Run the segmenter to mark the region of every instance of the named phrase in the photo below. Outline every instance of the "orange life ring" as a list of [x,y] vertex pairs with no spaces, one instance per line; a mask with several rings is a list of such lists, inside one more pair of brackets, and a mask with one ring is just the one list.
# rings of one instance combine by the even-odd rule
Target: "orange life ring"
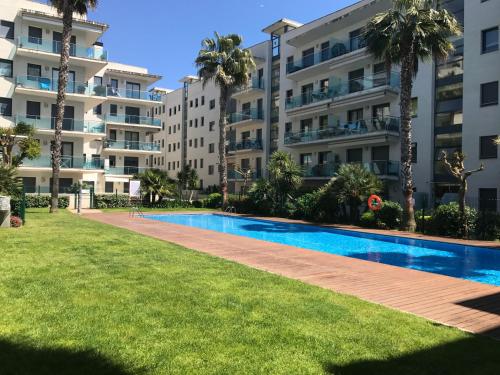
[[370,196],[368,200],[368,206],[371,211],[377,211],[381,209],[382,207],[382,199],[378,196],[373,194],[373,195]]

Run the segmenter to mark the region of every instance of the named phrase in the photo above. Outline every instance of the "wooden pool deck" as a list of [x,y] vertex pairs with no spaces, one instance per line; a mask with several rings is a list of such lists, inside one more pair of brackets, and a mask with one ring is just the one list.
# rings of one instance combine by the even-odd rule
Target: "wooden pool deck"
[[[84,217],[130,230],[262,270],[302,281],[338,292],[355,296],[362,299],[423,317],[442,324],[455,327],[473,333],[484,334],[500,340],[500,287],[424,272],[304,249],[233,235],[173,224],[139,218],[132,218],[126,213],[85,213]],[[454,244],[466,242],[453,240]],[[423,236],[417,238],[436,239]]]

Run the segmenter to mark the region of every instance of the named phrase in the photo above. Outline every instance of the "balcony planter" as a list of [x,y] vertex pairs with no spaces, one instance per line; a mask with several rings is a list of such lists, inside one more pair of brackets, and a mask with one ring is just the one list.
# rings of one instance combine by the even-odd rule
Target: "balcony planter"
[[81,95],[85,94],[86,90],[86,86],[82,85],[78,85],[77,90],[78,94],[83,94]]
[[96,96],[105,96],[106,94],[106,87],[102,86],[98,86],[94,87],[94,92]]

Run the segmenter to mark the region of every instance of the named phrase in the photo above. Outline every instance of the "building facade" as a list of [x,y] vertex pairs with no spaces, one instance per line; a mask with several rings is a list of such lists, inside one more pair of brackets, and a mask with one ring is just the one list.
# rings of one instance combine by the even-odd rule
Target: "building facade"
[[[242,172],[250,171],[250,180],[266,175],[265,167],[270,156],[277,149],[286,150],[303,168],[306,185],[318,186],[329,180],[343,163],[361,163],[385,181],[385,195],[400,200],[400,181],[399,67],[395,66],[388,73],[383,61],[377,61],[368,53],[363,40],[363,30],[370,18],[391,6],[391,0],[364,0],[304,25],[283,18],[262,30],[269,35],[268,40],[249,48],[255,57],[257,68],[252,74],[250,86],[236,90],[233,99],[227,147],[229,186],[231,193],[244,189]],[[474,168],[484,162],[486,170],[470,179],[470,205],[497,208],[497,195],[500,182],[500,165],[497,148],[493,141],[499,134],[498,121],[500,110],[498,103],[500,72],[500,53],[498,47],[498,29],[500,21],[500,4],[494,0],[441,0],[439,5],[451,11],[464,27],[463,35],[454,41],[455,51],[445,62],[430,61],[420,64],[413,90],[413,168],[418,201],[425,198],[428,203],[455,199],[458,184],[443,168],[440,158],[442,152],[462,151],[467,155],[466,168]],[[181,123],[181,134],[171,134],[169,128],[155,135],[155,139],[165,139],[167,144],[180,142],[181,147],[164,150],[166,170],[177,171],[186,161],[197,169],[204,186],[218,184],[217,158],[207,159],[217,151],[217,131],[211,133],[212,126],[183,128]],[[203,89],[196,77],[189,77],[183,88],[166,95],[164,101],[168,108],[179,108],[178,113],[165,114],[165,123],[180,122],[185,108],[190,116],[191,107],[179,105],[185,94],[191,103],[191,91],[208,99],[209,105],[196,111],[198,117],[205,115],[217,127],[218,89],[211,84]],[[176,138],[182,137],[182,129],[188,129],[187,146]],[[189,141],[202,137],[202,146]],[[214,109],[209,103],[215,99]]]
[[[73,183],[82,182],[92,187],[99,193],[127,192],[130,177],[148,167],[152,155],[160,153],[160,148],[153,142],[152,135],[161,130],[161,122],[151,109],[163,99],[161,93],[149,91],[148,87],[162,77],[148,73],[147,69],[110,62],[107,53],[99,39],[107,29],[107,25],[82,18],[75,18],[70,49],[69,72],[63,127],[63,135],[60,186],[62,192],[66,192]],[[58,73],[62,26],[61,18],[54,9],[47,5],[27,0],[1,0],[0,5],[1,12],[0,19],[0,103],[1,109],[0,126],[8,127],[21,122],[34,126],[42,151],[41,157],[35,160],[25,160],[19,169],[26,191],[30,193],[48,193],[51,188],[51,148],[55,122]]]

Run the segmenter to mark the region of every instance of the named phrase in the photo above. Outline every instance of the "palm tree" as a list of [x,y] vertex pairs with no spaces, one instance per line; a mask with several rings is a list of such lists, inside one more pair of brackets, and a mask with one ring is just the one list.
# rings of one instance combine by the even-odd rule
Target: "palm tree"
[[231,34],[223,36],[215,32],[215,38],[207,38],[202,41],[202,47],[195,61],[198,71],[198,76],[203,80],[203,86],[212,81],[218,86],[220,91],[219,104],[220,113],[219,124],[219,183],[223,200],[223,207],[226,207],[228,202],[227,179],[227,164],[225,151],[227,118],[227,107],[234,89],[249,83],[249,73],[255,69],[255,63],[250,50],[241,48],[242,42],[242,37],[235,34]]
[[294,161],[289,153],[282,151],[275,151],[272,155],[268,164],[269,181],[274,195],[274,201],[275,209],[279,211],[285,209],[286,203],[302,184],[302,178],[303,172],[300,166]]
[[456,19],[446,9],[434,9],[432,0],[393,0],[393,7],[387,11],[376,15],[369,21],[366,31],[366,40],[367,48],[376,58],[385,60],[389,72],[393,63],[401,65],[400,96],[401,136],[401,173],[403,180],[404,210],[403,229],[415,231],[416,227],[413,204],[413,183],[411,158],[412,154],[411,146],[412,142],[411,113],[411,96],[413,84],[413,80],[417,73],[419,60],[424,61],[433,58],[440,60],[446,59],[448,55],[454,48],[449,38],[460,35],[461,28]]
[[331,190],[331,195],[335,197],[339,203],[348,205],[352,223],[356,223],[359,218],[359,207],[363,202],[367,200],[370,195],[379,193],[383,189],[383,184],[377,176],[368,170],[363,165],[356,163],[350,163],[348,164],[342,164],[339,169],[336,176],[329,182],[327,190]]
[[165,196],[173,195],[173,191],[172,187],[173,183],[168,177],[167,172],[162,171],[158,169],[147,169],[142,173],[137,176],[141,183],[141,189],[149,198],[150,203],[152,204],[156,203],[156,199],[157,195],[159,204]]
[[94,9],[97,5],[98,0],[49,0],[50,4],[62,15],[63,28],[62,35],[61,50],[58,80],[58,91],[56,103],[57,108],[55,125],[54,140],[52,147],[52,187],[50,213],[57,212],[58,208],[59,184],[59,177],[61,156],[62,130],[65,102],[65,97],[69,66],[69,54],[73,20],[73,12],[82,16],[87,14],[89,9]]

